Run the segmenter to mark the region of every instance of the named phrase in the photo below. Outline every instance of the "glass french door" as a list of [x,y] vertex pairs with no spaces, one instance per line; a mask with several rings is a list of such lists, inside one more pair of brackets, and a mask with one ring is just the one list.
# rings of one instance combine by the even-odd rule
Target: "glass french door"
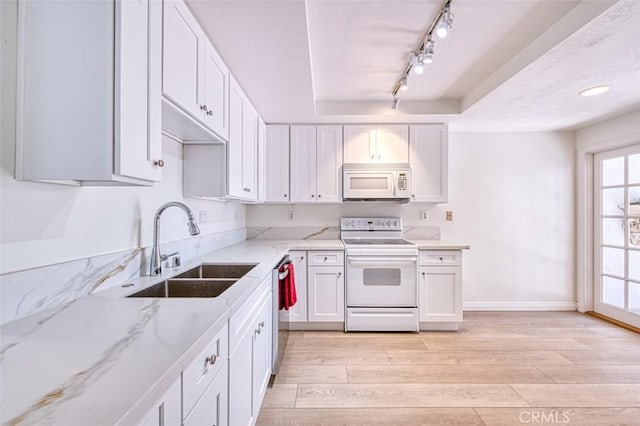
[[627,148],[604,152],[597,154],[594,159],[594,304],[595,311],[636,327],[640,327],[640,145],[635,145]]

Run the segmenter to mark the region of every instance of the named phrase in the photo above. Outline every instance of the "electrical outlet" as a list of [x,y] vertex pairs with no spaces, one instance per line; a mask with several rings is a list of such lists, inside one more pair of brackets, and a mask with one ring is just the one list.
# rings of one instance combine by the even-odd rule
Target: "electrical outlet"
[[448,221],[452,221],[453,219],[453,212],[451,211],[446,211],[446,220]]
[[429,211],[427,210],[421,210],[420,213],[420,220],[423,221],[429,220]]
[[205,210],[199,210],[199,218],[198,223],[201,224],[207,224],[208,220],[208,212]]
[[294,218],[294,212],[295,211],[291,210],[289,211],[288,212],[288,220],[293,220]]

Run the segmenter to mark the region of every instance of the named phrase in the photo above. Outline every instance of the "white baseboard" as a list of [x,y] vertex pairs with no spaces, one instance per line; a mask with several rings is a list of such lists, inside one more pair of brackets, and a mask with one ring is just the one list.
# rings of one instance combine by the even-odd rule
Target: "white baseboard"
[[463,305],[463,311],[577,311],[577,302],[465,302]]

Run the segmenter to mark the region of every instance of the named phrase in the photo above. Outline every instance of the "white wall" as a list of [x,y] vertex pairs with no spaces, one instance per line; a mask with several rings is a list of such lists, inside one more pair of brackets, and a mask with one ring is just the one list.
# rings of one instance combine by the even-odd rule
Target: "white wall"
[[[467,309],[572,309],[575,305],[575,237],[574,183],[575,133],[450,133],[449,203],[441,205],[406,205],[375,203],[314,206],[249,206],[247,212],[247,226],[288,226],[335,225],[342,215],[401,215],[406,225],[441,226],[443,240],[468,242],[472,249],[464,254],[464,299]],[[430,209],[430,221],[419,221],[420,209]],[[444,221],[446,209],[454,211],[454,221]],[[294,210],[294,220],[287,220],[289,210]]]

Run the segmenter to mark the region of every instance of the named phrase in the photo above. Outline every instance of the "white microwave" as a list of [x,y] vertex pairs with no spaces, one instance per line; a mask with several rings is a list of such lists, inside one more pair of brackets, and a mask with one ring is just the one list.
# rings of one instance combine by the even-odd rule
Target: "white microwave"
[[408,164],[345,164],[343,167],[343,199],[346,201],[395,201],[408,202],[410,197],[411,185],[411,170]]

